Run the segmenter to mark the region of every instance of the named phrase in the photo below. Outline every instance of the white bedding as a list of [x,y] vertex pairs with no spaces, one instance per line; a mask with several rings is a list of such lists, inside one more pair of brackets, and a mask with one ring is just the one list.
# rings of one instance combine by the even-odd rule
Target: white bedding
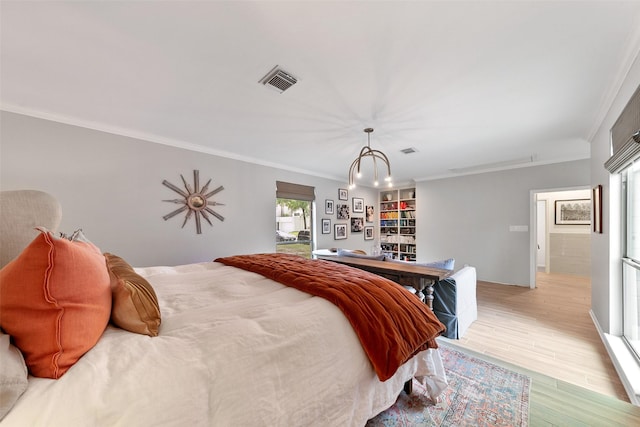
[[109,326],[96,346],[86,354],[59,380],[29,378],[28,389],[0,424],[4,426],[285,426],[363,426],[368,419],[392,405],[401,391],[405,381],[413,376],[424,376],[435,398],[447,384],[438,351],[422,352],[400,368],[394,377],[383,383],[378,380],[348,321],[336,306],[325,300],[285,286],[253,273],[212,262],[171,267],[149,267],[135,270],[153,285],[161,307],[162,323],[158,338],[139,335]]

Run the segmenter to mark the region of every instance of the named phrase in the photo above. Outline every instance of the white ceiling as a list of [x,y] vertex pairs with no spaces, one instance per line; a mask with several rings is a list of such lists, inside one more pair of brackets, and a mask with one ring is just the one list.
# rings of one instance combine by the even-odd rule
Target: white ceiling
[[[374,127],[370,145],[389,155],[395,182],[421,180],[501,167],[514,160],[533,159],[528,165],[589,158],[590,141],[640,46],[640,2],[593,1],[471,2],[450,1],[288,2],[136,2],[17,2],[1,1],[0,101],[3,109],[154,141],[346,181],[348,167],[366,141],[364,127]],[[299,82],[281,95],[258,82],[275,64],[296,77]],[[404,155],[400,149],[417,148],[418,154]]]

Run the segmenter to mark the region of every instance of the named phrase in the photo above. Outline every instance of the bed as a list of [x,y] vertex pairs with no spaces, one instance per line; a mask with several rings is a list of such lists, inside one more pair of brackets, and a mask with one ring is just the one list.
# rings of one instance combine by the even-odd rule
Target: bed
[[[365,326],[353,326],[354,319],[327,296],[315,296],[262,274],[232,265],[230,260],[246,260],[245,256],[187,265],[132,268],[129,274],[147,282],[146,296],[158,304],[157,322],[131,323],[132,331],[116,325],[114,275],[110,265],[119,260],[125,267],[129,265],[116,255],[105,253],[111,303],[106,324],[89,349],[63,368],[57,366],[58,379],[44,377],[35,363],[30,363],[34,350],[10,333],[25,334],[20,328],[29,322],[12,323],[10,303],[15,266],[39,239],[49,245],[48,273],[53,279],[58,263],[51,271],[51,257],[64,252],[55,245],[90,247],[94,252],[100,250],[83,236],[57,237],[49,231],[56,228],[60,210],[56,201],[40,192],[22,191],[0,193],[2,212],[2,239],[22,240],[22,244],[11,246],[21,254],[0,271],[0,325],[4,331],[0,352],[3,417],[0,426],[46,425],[51,426],[212,426],[364,426],[369,419],[392,405],[408,380],[414,378],[426,385],[431,398],[435,400],[447,384],[435,339],[443,326],[429,317],[434,332],[430,332],[398,367],[374,358],[381,343],[363,344],[363,335],[372,334]],[[347,268],[369,280],[374,275],[324,261],[306,261],[325,268]],[[418,299],[398,285],[390,284],[401,299],[408,296],[419,303]],[[22,355],[26,363],[9,373],[5,372]],[[303,287],[306,282],[299,274],[288,274]],[[345,275],[345,270],[326,272],[324,281],[333,274]],[[416,315],[408,311],[397,314],[401,318]],[[154,316],[152,308],[144,307],[149,318]],[[257,265],[264,265],[267,258],[257,258]],[[34,232],[34,224],[48,227]],[[73,313],[71,304],[62,318]],[[39,338],[43,344],[49,339],[48,335]],[[396,351],[393,345],[383,353]],[[36,215],[24,213],[35,208]],[[329,293],[342,293],[332,288]]]

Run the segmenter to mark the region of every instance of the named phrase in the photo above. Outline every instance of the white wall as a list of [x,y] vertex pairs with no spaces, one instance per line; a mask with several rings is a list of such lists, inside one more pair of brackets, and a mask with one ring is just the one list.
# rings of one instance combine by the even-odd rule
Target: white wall
[[530,281],[530,232],[510,231],[510,226],[530,226],[530,191],[559,188],[570,188],[590,185],[589,160],[578,161],[516,169],[439,180],[419,182],[416,186],[417,201],[420,220],[417,225],[417,257],[419,261],[426,261],[454,257],[457,267],[467,264],[475,266],[480,280],[528,286]]
[[[224,158],[11,113],[2,112],[0,116],[0,190],[39,189],[53,194],[63,205],[63,218],[60,230],[67,231],[82,228],[87,236],[103,250],[118,254],[135,266],[170,265],[211,260],[219,256],[246,253],[275,251],[275,180],[316,186],[316,228],[319,248],[334,247],[370,249],[371,241],[364,241],[362,233],[351,236],[346,240],[335,241],[332,235],[320,235],[320,219],[324,217],[324,199],[332,199],[337,202],[338,188],[347,188],[345,183]],[[178,206],[161,200],[180,197],[161,183],[165,180],[182,187],[180,174],[192,183],[193,169],[199,169],[201,185],[212,177],[212,188],[223,184],[224,190],[213,198],[226,205],[214,209],[226,218],[223,223],[213,219],[213,227],[203,221],[201,234],[197,236],[193,219],[181,230],[183,214],[166,221],[162,217]],[[352,197],[365,198],[365,204],[377,205],[377,192],[372,189],[359,188],[349,193],[349,204]]]

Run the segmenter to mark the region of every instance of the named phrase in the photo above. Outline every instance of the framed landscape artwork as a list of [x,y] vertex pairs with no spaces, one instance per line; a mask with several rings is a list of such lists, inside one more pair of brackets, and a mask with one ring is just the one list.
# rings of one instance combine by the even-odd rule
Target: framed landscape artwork
[[555,225],[589,225],[591,222],[591,201],[588,199],[577,199],[573,200],[555,200]]

